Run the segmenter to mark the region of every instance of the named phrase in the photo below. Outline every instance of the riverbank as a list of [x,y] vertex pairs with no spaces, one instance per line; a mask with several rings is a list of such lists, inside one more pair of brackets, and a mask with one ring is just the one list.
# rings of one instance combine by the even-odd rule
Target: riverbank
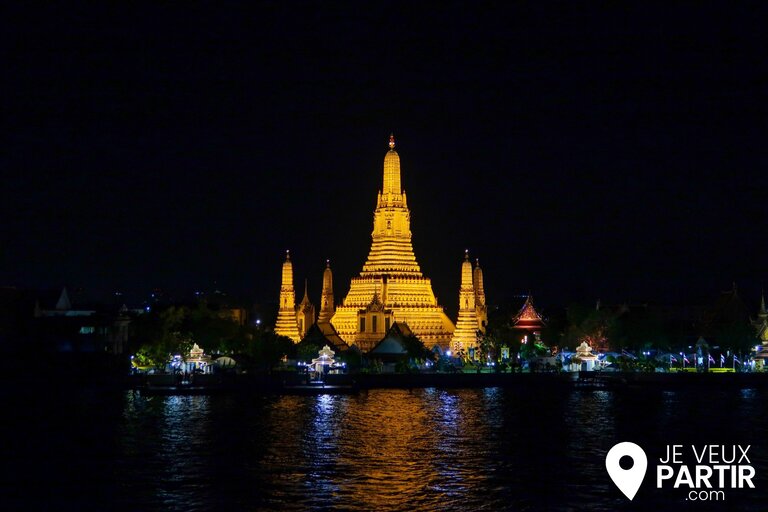
[[[500,387],[524,389],[528,391],[539,389],[587,389],[630,390],[634,389],[657,390],[673,390],[689,388],[720,388],[739,389],[768,387],[768,373],[737,373],[725,374],[703,373],[644,373],[622,372],[609,373],[591,372],[574,373],[464,373],[356,374],[327,375],[325,379],[325,386],[353,388],[357,390],[434,388],[462,389]],[[175,392],[193,394],[224,392],[245,392],[282,393],[306,386],[307,382],[302,376],[291,372],[276,372],[272,374],[255,374],[195,375],[183,381],[176,375],[134,375],[129,378],[127,384],[128,388],[166,394]],[[320,386],[317,393],[323,393]]]

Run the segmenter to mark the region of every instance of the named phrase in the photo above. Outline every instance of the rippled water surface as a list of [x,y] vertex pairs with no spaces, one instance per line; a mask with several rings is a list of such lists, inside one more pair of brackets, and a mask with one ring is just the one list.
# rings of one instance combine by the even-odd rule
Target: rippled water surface
[[492,388],[467,390],[373,390],[354,396],[220,396],[146,397],[135,391],[114,395],[61,391],[13,405],[14,435],[6,437],[4,499],[7,509],[138,510],[575,510],[705,510],[707,506],[686,502],[684,492],[654,488],[653,462],[636,500],[630,504],[609,480],[604,467],[605,452],[616,442],[630,440],[644,446],[651,461],[663,454],[667,444],[751,444],[750,454],[757,474],[755,490],[729,492],[727,510],[766,510],[768,479],[768,420],[764,412],[765,392],[751,390],[710,393],[676,392],[548,391]]

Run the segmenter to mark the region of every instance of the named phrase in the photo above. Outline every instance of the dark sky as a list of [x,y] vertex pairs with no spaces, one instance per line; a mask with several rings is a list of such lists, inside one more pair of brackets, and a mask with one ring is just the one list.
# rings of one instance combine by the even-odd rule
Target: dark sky
[[768,117],[765,13],[749,5],[724,4],[719,8],[569,3],[488,8],[471,3],[416,6],[412,3],[345,4],[277,2],[195,7],[151,4],[143,7],[66,6],[4,14],[2,101],[0,284],[33,287],[81,286],[97,296],[119,289],[135,299],[157,286],[181,292],[214,287],[261,301],[276,301],[284,249],[291,248],[298,283],[307,277],[316,303],[325,259],[332,258],[337,296],[343,296],[368,254],[374,207],[390,130],[397,138],[417,257],[443,305],[455,310],[464,247],[483,262],[490,302],[504,301],[529,290],[544,304],[565,304],[575,300],[693,301],[716,295],[735,280],[753,302],[766,280],[766,188]]

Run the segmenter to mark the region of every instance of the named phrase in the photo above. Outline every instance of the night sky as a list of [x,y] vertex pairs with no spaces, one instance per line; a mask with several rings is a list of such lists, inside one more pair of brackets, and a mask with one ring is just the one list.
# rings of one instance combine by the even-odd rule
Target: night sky
[[156,286],[180,293],[217,288],[259,302],[277,301],[284,250],[291,248],[298,289],[306,276],[317,304],[325,258],[331,258],[338,300],[347,293],[350,277],[360,271],[369,250],[372,219],[389,133],[395,133],[412,219],[413,242],[418,260],[443,305],[455,312],[463,249],[482,260],[489,303],[506,302],[531,290],[539,303],[553,307],[579,301],[682,303],[708,300],[735,282],[753,304],[768,278],[766,267],[766,193],[768,162],[768,81],[766,15],[752,6],[728,4],[715,8],[570,3],[481,8],[472,3],[431,5],[389,2],[358,4],[273,2],[239,6],[207,3],[205,8],[156,4],[143,7],[67,6],[5,14],[2,82],[0,284],[31,288],[82,287],[95,298],[120,290],[137,302]]

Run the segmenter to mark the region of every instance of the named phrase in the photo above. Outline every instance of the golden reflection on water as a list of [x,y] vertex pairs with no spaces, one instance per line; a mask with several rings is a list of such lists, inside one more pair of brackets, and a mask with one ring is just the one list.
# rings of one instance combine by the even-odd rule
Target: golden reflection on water
[[[755,412],[762,402],[760,393],[749,391],[713,396],[722,403],[737,401],[743,410],[712,426],[711,396],[695,393],[616,392],[526,388],[511,389],[417,390],[371,390],[355,396],[277,396],[145,397],[132,393],[126,397],[119,427],[119,452],[113,462],[118,493],[137,510],[394,510],[577,510],[614,511],[623,499],[606,477],[603,460],[608,447],[621,440],[633,440],[653,450],[674,439],[689,438],[693,432],[739,435],[747,445],[750,433],[765,431],[768,420]],[[655,500],[657,496],[647,493],[643,499]]]
[[[273,466],[278,489],[274,489],[276,498],[290,500],[290,494],[279,488],[299,481],[304,491],[317,493],[320,499],[327,498],[329,493],[351,509],[400,509],[439,501],[447,505],[453,497],[461,496],[466,506],[465,490],[476,486],[476,482],[486,477],[477,465],[465,463],[474,446],[479,450],[497,433],[492,430],[500,425],[489,420],[487,408],[487,390],[442,391],[428,390],[373,390],[356,397],[323,396],[313,397],[280,397],[268,414],[281,417],[270,436],[282,436],[281,447],[289,447],[288,451],[271,450],[264,462]],[[308,408],[314,413],[310,420],[304,418]]]

